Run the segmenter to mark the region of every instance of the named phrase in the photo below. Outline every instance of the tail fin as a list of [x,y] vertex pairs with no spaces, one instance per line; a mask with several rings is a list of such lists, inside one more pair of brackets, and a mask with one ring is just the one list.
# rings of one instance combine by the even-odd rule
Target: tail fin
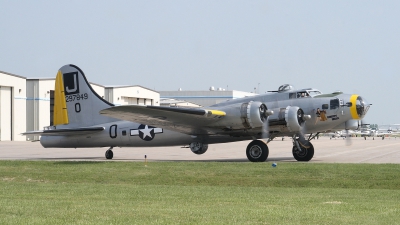
[[69,64],[71,65],[66,65],[60,68],[57,75],[55,85],[54,102],[53,125],[61,128],[78,127],[86,127],[104,123],[116,121],[116,119],[100,115],[98,111],[114,106],[114,105],[108,102],[98,95],[92,88],[81,69],[75,65]]

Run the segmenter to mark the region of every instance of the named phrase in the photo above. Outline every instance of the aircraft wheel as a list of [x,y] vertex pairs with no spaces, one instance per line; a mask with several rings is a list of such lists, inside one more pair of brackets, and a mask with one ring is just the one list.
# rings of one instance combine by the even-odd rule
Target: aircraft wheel
[[269,150],[267,145],[262,141],[258,140],[253,140],[255,141],[250,142],[248,146],[247,145],[246,154],[248,159],[252,162],[263,162],[267,160],[269,154]]
[[309,142],[310,147],[308,148],[304,148],[304,147],[300,145],[301,150],[298,150],[296,146],[293,146],[292,151],[294,158],[298,161],[309,161],[313,158],[314,152],[314,148],[312,144],[310,143]]
[[113,151],[109,149],[109,150],[106,151],[105,154],[106,159],[112,159],[113,157]]
[[204,144],[199,142],[193,142],[190,144],[190,148],[192,152],[199,155],[204,153],[206,152],[208,148],[208,144]]

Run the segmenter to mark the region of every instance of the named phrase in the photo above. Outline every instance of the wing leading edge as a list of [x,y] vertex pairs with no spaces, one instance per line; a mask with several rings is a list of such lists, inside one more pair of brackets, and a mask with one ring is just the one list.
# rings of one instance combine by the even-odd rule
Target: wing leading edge
[[100,111],[100,114],[119,119],[160,127],[174,131],[189,134],[208,134],[213,133],[212,129],[206,126],[217,121],[225,116],[225,112],[218,110],[209,110],[201,108],[177,108],[157,106],[126,105],[122,106],[117,106],[106,109]]

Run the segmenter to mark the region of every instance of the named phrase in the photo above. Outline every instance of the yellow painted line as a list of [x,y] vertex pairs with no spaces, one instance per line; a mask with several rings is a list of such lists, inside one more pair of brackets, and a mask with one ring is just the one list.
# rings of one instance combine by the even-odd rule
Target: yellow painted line
[[217,110],[207,110],[209,114],[210,113],[213,115],[221,116],[225,116],[227,114],[225,112]]
[[356,102],[359,95],[352,95],[350,98],[350,103],[351,101],[352,105],[350,108],[350,112],[353,119],[360,119],[360,118],[357,112],[356,105],[357,102]]

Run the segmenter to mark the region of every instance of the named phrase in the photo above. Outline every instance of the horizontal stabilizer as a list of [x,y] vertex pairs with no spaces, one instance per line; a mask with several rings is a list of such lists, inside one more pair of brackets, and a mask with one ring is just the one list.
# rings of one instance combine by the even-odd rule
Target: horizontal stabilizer
[[29,131],[21,134],[24,135],[32,135],[51,136],[63,136],[82,135],[89,134],[99,132],[104,130],[106,128],[102,127],[86,127],[82,128],[73,128],[59,129],[43,130],[33,131]]

